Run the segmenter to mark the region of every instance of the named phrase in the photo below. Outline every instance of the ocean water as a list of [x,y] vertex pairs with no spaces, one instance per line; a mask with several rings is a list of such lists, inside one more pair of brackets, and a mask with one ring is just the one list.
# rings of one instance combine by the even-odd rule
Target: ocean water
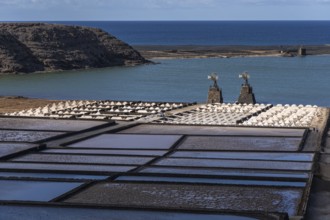
[[330,21],[57,21],[52,23],[56,23],[87,26],[101,28],[128,43],[134,45],[315,45],[330,44]]
[[330,87],[330,56],[309,56],[292,58],[278,57],[253,57],[235,58],[181,59],[154,60],[160,64],[152,65],[144,65],[133,67],[116,67],[78,71],[67,71],[52,73],[42,73],[23,75],[9,75],[0,77],[0,95],[21,95],[29,97],[55,99],[64,99],[69,100],[73,99],[118,100],[165,101],[206,102],[208,88],[213,83],[206,79],[208,74],[216,71],[219,75],[219,84],[222,89],[225,102],[235,102],[238,98],[242,81],[238,76],[242,71],[248,71],[251,76],[250,83],[253,87],[257,102],[267,103],[298,104],[310,104],[322,106],[330,106],[330,100],[328,92]]
[[[22,75],[0,76],[0,95],[17,95],[37,98],[60,99],[97,99],[156,101],[168,101],[205,102],[209,85],[212,83],[207,80],[207,75],[213,72],[218,72],[220,77],[219,83],[222,88],[225,102],[233,102],[237,100],[240,90],[241,81],[238,77],[239,72],[248,71],[251,75],[251,82],[258,102],[268,103],[299,104],[314,104],[324,106],[330,106],[330,101],[328,94],[330,87],[330,56],[309,56],[292,58],[274,57],[253,57],[222,59],[221,58],[156,60],[160,64],[154,65],[145,65],[133,67],[117,67],[77,71],[69,71]],[[88,26],[101,28],[111,33],[121,39],[133,45],[288,45],[292,44],[302,45],[330,44],[330,21],[226,21],[134,22],[88,21],[59,21],[50,23],[57,23]]]

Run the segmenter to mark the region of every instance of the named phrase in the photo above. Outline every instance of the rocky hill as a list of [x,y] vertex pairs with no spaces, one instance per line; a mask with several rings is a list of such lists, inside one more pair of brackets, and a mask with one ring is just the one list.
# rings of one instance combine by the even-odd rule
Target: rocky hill
[[0,23],[0,73],[29,73],[39,71],[70,70],[75,69],[96,68],[113,66],[136,65],[149,62],[135,50],[131,46],[100,29],[86,27],[61,25],[38,23]]

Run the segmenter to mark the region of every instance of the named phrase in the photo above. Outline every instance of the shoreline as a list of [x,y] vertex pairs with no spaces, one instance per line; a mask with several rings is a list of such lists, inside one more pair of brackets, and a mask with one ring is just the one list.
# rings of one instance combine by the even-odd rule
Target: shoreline
[[[297,51],[300,46],[296,45],[286,46],[288,45],[282,47],[277,45],[269,46],[258,46],[236,45],[229,46],[227,45],[132,45],[132,47],[138,51],[144,58],[150,61],[142,65],[148,65],[157,64],[159,63],[152,60],[177,59],[196,59],[219,58],[223,58],[266,57],[294,57],[298,56]],[[303,46],[307,51],[306,56],[325,55],[330,55],[330,43],[325,45],[311,45]],[[70,71],[78,71],[95,69],[110,68],[108,67],[98,67],[100,68],[91,67],[87,68],[69,69],[63,69],[51,70],[37,71],[29,73],[20,72],[14,73],[0,73],[0,76],[11,75],[20,75],[61,72]],[[281,48],[289,53],[280,53]],[[131,65],[124,65],[127,66],[136,66],[133,64]]]
[[[246,57],[278,57],[294,57],[299,55],[297,50],[302,46],[296,45],[291,45],[281,46],[277,45],[271,46],[257,46],[235,45],[231,46],[211,45],[133,45],[134,48],[139,51],[141,55],[147,59],[178,59],[201,58],[223,58]],[[306,56],[315,55],[330,55],[330,45],[308,45],[302,47],[306,49]]]

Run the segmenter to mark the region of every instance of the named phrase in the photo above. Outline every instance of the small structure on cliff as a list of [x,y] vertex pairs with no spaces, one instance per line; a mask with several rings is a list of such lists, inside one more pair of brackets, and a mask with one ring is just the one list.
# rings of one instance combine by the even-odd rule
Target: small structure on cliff
[[241,78],[245,81],[244,82],[241,87],[240,95],[238,99],[238,103],[244,104],[242,103],[251,104],[255,104],[256,102],[255,97],[253,92],[253,88],[249,85],[248,78],[249,80],[250,76],[247,72],[243,72],[243,73],[239,75],[239,78]]
[[212,74],[208,76],[208,79],[213,81],[213,85],[211,85],[208,92],[208,96],[207,103],[223,103],[222,91],[219,87],[217,83],[218,77],[216,73],[212,73]]
[[301,56],[306,56],[307,55],[306,50],[307,49],[301,46],[298,50],[298,55]]

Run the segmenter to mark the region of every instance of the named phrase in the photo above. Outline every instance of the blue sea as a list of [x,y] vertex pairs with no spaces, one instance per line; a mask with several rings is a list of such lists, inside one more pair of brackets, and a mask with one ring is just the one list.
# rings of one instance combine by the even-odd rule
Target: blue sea
[[[36,98],[59,99],[75,99],[163,101],[206,102],[208,88],[211,82],[207,80],[207,75],[215,71],[220,75],[219,84],[222,88],[225,102],[234,102],[238,99],[241,81],[237,76],[244,71],[248,71],[251,76],[250,82],[253,87],[257,101],[265,103],[300,104],[310,104],[324,106],[330,106],[330,99],[328,93],[330,89],[330,55],[312,56],[287,58],[281,57],[244,57],[224,59],[222,58],[154,60],[160,64],[154,65],[145,65],[133,67],[117,67],[76,71],[67,71],[51,73],[42,73],[23,75],[14,75],[0,76],[0,95],[18,95]],[[330,21],[232,21],[224,22],[220,21],[160,22],[80,22],[72,22],[65,21],[57,23],[88,26],[101,28],[132,45],[293,45],[311,45],[330,44]]]
[[134,21],[64,21],[60,22],[50,22],[53,23],[87,26],[100,28],[112,34],[126,42],[132,45],[317,45],[330,44],[330,21]]

